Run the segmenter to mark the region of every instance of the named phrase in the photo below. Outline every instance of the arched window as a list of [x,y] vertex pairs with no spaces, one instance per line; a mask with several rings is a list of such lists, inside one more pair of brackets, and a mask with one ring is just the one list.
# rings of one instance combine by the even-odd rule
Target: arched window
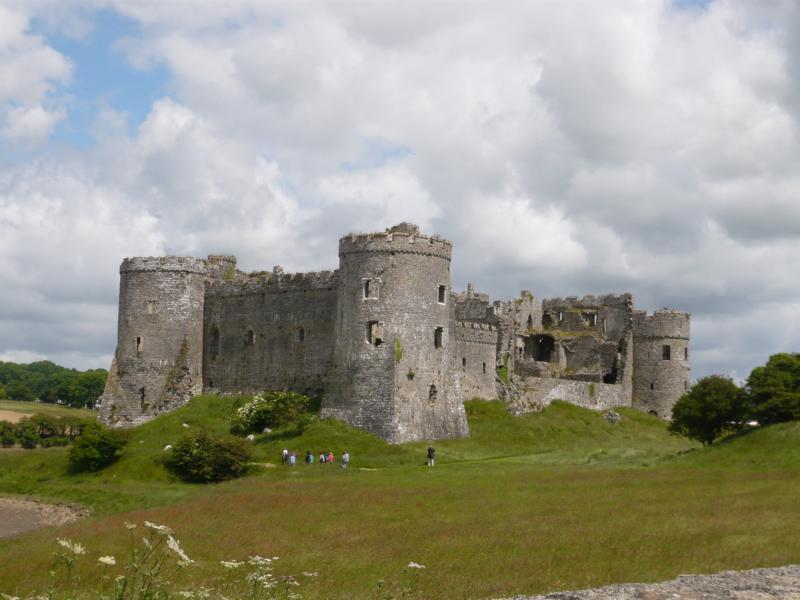
[[438,349],[442,348],[443,342],[443,327],[436,327],[434,334],[434,346]]

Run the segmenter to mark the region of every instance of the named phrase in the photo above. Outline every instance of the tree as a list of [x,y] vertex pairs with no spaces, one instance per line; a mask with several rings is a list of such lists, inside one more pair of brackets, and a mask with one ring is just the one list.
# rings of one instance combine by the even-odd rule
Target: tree
[[167,469],[185,481],[204,483],[232,479],[241,476],[246,471],[248,462],[252,459],[252,449],[248,443],[238,438],[231,436],[218,437],[208,432],[201,430],[189,434],[177,442],[166,457],[165,462]]
[[746,386],[753,417],[762,425],[800,419],[800,354],[794,353],[781,353],[770,356],[765,366],[754,368],[748,379]]
[[126,437],[124,433],[117,430],[110,430],[95,423],[84,427],[80,435],[76,438],[68,454],[70,468],[73,472],[88,471],[97,471],[109,465],[119,459],[126,441]]
[[9,384],[6,391],[10,399],[22,401],[32,401],[36,399],[36,397],[33,392],[27,384],[16,381]]
[[744,392],[730,378],[718,375],[712,375],[701,379],[673,405],[671,430],[701,442],[705,445],[710,444],[724,433],[738,429],[746,422],[746,398]]

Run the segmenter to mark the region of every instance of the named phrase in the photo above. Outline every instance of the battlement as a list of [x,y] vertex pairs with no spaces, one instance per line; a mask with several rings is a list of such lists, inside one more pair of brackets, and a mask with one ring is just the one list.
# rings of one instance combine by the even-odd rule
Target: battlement
[[130,257],[123,260],[120,266],[120,273],[141,272],[179,272],[206,275],[208,270],[206,261],[190,257],[168,256],[162,257]]
[[481,323],[470,321],[460,321],[456,323],[458,328],[465,329],[480,330],[485,331],[494,332],[496,329],[494,325],[486,323]]
[[383,232],[377,233],[351,233],[339,239],[339,256],[342,257],[353,254],[368,253],[408,253],[439,257],[450,261],[452,253],[452,243],[436,235],[429,236],[420,234],[417,226],[407,223],[402,223]]
[[455,325],[454,332],[456,340],[470,344],[485,344],[494,347],[497,342],[497,334],[496,329],[493,325],[485,323],[479,323],[468,321],[457,321]]
[[212,297],[231,296],[272,293],[299,292],[325,289],[329,289],[338,285],[338,271],[329,271],[290,273],[283,273],[282,270],[277,269],[271,272],[265,271],[248,273],[236,272],[235,276],[229,281],[221,281],[208,288],[207,295]]
[[613,306],[633,306],[633,294],[627,293],[622,294],[586,295],[580,298],[574,296],[561,298],[551,298],[542,300],[542,306],[544,310],[564,310],[584,308],[597,308]]
[[639,310],[633,312],[633,329],[635,337],[660,337],[684,339],[688,340],[690,333],[690,313],[664,308],[649,314],[645,311]]

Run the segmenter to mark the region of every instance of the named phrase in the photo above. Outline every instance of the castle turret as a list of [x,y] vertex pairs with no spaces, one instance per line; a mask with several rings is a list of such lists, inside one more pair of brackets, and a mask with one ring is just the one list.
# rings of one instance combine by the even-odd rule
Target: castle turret
[[124,427],[137,424],[185,404],[192,396],[201,392],[202,386],[201,374],[204,294],[207,269],[205,261],[182,257],[125,258],[121,265],[117,348],[100,408],[100,419],[108,425]]
[[450,291],[451,243],[440,238],[421,235],[417,226],[403,223],[382,233],[344,236],[339,243],[340,260],[338,302],[335,330],[334,372],[323,401],[322,413],[376,434],[393,443],[424,439],[450,438],[469,434],[454,364],[455,336],[454,304]]
[[672,407],[679,397],[688,389],[689,375],[689,357],[690,315],[685,312],[661,309],[648,316],[644,311],[634,311],[633,318],[634,350],[633,393],[633,406],[643,411],[665,418],[671,418]]

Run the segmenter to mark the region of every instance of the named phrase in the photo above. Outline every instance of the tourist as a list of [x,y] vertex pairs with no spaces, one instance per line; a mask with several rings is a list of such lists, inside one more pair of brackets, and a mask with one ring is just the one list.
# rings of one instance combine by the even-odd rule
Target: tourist
[[310,465],[314,463],[314,457],[310,450],[307,450],[305,461],[307,465]]
[[294,452],[292,452],[289,457],[289,465],[292,467],[296,466],[296,453]]
[[282,452],[282,464],[286,465],[288,461],[289,456],[289,452],[288,449],[284,448]]
[[341,458],[341,467],[344,468],[348,468],[349,464],[350,456],[349,458],[349,453],[345,450]]
[[326,461],[326,456],[323,451],[321,454],[320,452],[319,460],[320,464],[324,464]]
[[429,467],[434,466],[435,460],[435,449],[431,446],[429,446],[427,450],[427,463]]
[[329,451],[327,458],[327,462],[333,463],[335,459],[334,460],[334,455],[332,451]]

